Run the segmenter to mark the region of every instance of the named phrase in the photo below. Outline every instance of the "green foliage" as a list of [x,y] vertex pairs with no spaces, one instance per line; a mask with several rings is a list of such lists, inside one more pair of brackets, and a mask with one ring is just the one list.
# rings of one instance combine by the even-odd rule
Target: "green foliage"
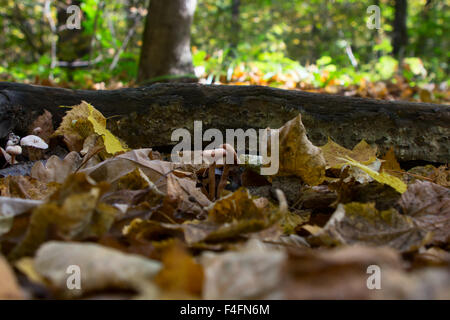
[[[324,88],[331,85],[347,86],[360,83],[364,79],[368,81],[390,80],[397,74],[401,74],[412,84],[435,82],[439,83],[448,78],[448,63],[450,55],[448,50],[449,14],[448,5],[441,1],[408,0],[408,17],[407,21],[409,41],[402,63],[392,57],[391,35],[394,12],[391,0],[379,0],[382,21],[380,30],[369,30],[366,25],[368,1],[346,0],[325,1],[321,0],[301,1],[241,0],[239,9],[238,30],[234,30],[231,8],[232,0],[199,0],[192,30],[193,62],[196,68],[196,74],[207,83],[222,82],[237,82],[278,86],[292,82],[294,87],[309,87]],[[143,29],[143,20],[137,25],[136,32],[123,52],[116,67],[110,71],[111,64],[133,25],[136,12],[146,10],[148,2],[144,0],[121,0],[117,1],[91,0],[81,0],[81,6],[83,13],[82,34],[85,38],[89,53],[82,56],[75,56],[77,61],[96,60],[95,64],[87,68],[70,68],[58,67],[51,69],[51,34],[48,22],[43,16],[44,0],[25,0],[18,2],[11,0],[0,0],[0,23],[4,26],[3,35],[0,39],[0,80],[31,81],[38,79],[51,79],[57,84],[71,83],[73,87],[91,87],[97,83],[123,82],[132,84],[136,77]],[[57,8],[61,1],[52,1],[52,18],[58,23]],[[350,47],[358,66],[353,66],[348,51]],[[73,50],[72,45],[67,50]]]

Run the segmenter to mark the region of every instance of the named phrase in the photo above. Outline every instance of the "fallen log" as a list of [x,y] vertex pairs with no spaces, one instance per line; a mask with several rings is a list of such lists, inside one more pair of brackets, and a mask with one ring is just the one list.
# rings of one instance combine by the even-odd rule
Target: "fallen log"
[[78,104],[83,100],[92,104],[108,118],[108,126],[112,132],[124,140],[130,147],[165,146],[177,143],[171,141],[171,132],[178,128],[186,128],[193,131],[193,120],[203,120],[203,129],[216,128],[220,130],[242,128],[277,128],[300,113],[310,139],[315,145],[324,145],[328,137],[350,149],[362,139],[371,144],[376,144],[382,153],[393,145],[397,156],[401,161],[421,160],[445,163],[450,161],[450,107],[446,105],[355,98],[257,86],[228,86],[189,84],[155,84],[151,86],[105,91],[73,90],[4,82],[0,82],[0,138],[4,137],[12,130],[19,134],[26,132],[32,121],[46,109],[54,115],[55,124],[59,123],[67,109],[58,107]]

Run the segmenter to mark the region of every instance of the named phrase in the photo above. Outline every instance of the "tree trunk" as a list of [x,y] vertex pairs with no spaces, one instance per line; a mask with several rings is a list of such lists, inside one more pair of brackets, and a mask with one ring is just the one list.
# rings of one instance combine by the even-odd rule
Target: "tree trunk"
[[[416,45],[415,46],[415,52],[414,56],[421,57],[427,50],[429,46],[430,45],[426,42],[429,38],[428,34],[424,31],[419,29],[419,34]],[[426,24],[431,23],[429,22],[430,16],[429,18],[431,8],[432,6],[432,0],[427,0],[421,13],[421,23]]]
[[393,32],[392,39],[393,53],[396,58],[402,59],[405,53],[405,50],[408,42],[408,38],[406,22],[407,16],[407,0],[395,0],[395,13],[393,25]]
[[[232,0],[231,9],[231,30],[230,47],[235,50],[237,47],[239,42],[240,30],[240,20],[239,22],[240,16],[240,0]],[[233,54],[235,54],[234,51]]]
[[162,79],[171,79],[170,76],[181,77],[192,77],[194,72],[190,47],[190,28],[195,10],[196,4],[196,0],[151,0],[149,6],[149,11],[146,20],[139,66],[138,77],[138,82],[150,82]]
[[316,145],[324,145],[328,137],[348,148],[352,148],[362,139],[377,146],[382,153],[392,146],[400,161],[421,160],[445,163],[450,161],[450,107],[445,105],[399,101],[387,101],[311,93],[295,90],[286,90],[257,86],[230,86],[187,84],[156,84],[145,87],[105,91],[72,90],[4,82],[0,84],[0,138],[4,138],[12,130],[17,134],[22,135],[28,130],[32,121],[46,109],[54,115],[55,126],[68,109],[58,107],[64,105],[68,106],[78,104],[83,100],[92,104],[109,119],[108,126],[114,134],[126,141],[130,147],[165,146],[177,143],[171,141],[171,133],[178,128],[188,128],[192,133],[194,120],[203,120],[203,130],[214,128],[221,130],[243,128],[278,128],[300,113],[310,139]]
[[[58,33],[57,54],[58,61],[73,62],[77,60],[81,60],[90,54],[91,49],[90,45],[92,36],[87,34],[81,29],[64,29]],[[68,17],[67,11],[67,7],[71,5],[81,6],[81,0],[71,0],[69,1],[64,1],[58,2],[59,5],[57,11],[57,25],[58,27],[66,25]]]

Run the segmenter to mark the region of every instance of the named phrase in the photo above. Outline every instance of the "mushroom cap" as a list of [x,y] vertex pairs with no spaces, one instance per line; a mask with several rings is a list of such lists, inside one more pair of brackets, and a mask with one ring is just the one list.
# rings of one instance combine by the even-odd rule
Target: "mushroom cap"
[[19,145],[15,145],[13,146],[8,146],[5,151],[9,154],[14,155],[20,155],[22,153],[22,149]]
[[47,149],[48,147],[47,143],[41,138],[35,135],[28,135],[20,140],[20,142],[21,146],[28,147],[33,147],[39,149]]
[[15,145],[19,144],[20,138],[20,137],[11,132],[10,134],[9,132],[8,139],[8,145]]
[[42,128],[41,127],[37,127],[33,129],[32,133],[35,135],[37,135],[42,132]]
[[6,146],[6,147],[11,146],[17,145],[18,144],[11,140],[8,140]]

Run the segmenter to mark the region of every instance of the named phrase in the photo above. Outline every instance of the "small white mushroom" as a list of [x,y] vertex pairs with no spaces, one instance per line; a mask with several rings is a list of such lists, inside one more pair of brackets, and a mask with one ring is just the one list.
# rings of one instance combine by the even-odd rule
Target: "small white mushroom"
[[37,136],[42,132],[42,128],[41,127],[37,127],[33,129],[33,132],[32,130],[33,135],[37,135]]
[[28,135],[20,140],[20,145],[24,147],[33,147],[39,149],[47,149],[48,147],[47,143],[41,138],[35,135]]
[[35,135],[28,135],[20,140],[20,143],[27,153],[29,159],[33,161],[41,159],[43,155],[43,150],[48,149],[48,146],[46,142],[41,138]]
[[15,158],[16,156],[21,154],[22,153],[22,149],[21,147],[17,145],[12,145],[14,146],[7,146],[6,151],[5,149],[6,153],[7,153],[11,155],[11,164],[15,164],[16,162]]
[[9,133],[8,137],[7,146],[11,146],[19,144],[20,138],[20,137],[11,132],[12,133]]

